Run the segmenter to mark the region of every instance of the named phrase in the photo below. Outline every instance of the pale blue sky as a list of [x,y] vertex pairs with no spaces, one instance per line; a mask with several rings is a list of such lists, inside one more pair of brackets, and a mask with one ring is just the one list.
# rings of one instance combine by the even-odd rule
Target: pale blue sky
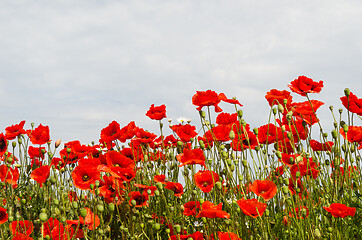
[[[323,125],[332,125],[332,120],[327,107],[333,104],[337,110],[342,106],[339,100],[345,87],[349,87],[357,96],[362,97],[361,83],[362,71],[361,61],[362,53],[362,1],[284,1],[280,0],[240,1],[197,1],[193,0],[177,1],[144,0],[140,1],[57,1],[2,1],[0,11],[0,133],[8,126],[26,120],[25,129],[30,128],[30,123],[49,125],[52,139],[62,138],[63,142],[78,139],[84,143],[99,139],[101,129],[114,120],[123,126],[134,120],[137,125],[159,134],[157,122],[149,120],[145,115],[151,104],[159,105],[166,104],[168,117],[173,119],[174,124],[179,117],[191,118],[193,124],[199,124],[198,113],[190,100],[197,90],[212,90],[225,93],[227,97],[236,96],[243,105],[246,120],[253,128],[266,123],[268,116],[268,105],[264,95],[273,88],[289,90],[287,85],[301,74],[318,81],[323,79],[325,86],[321,93],[311,96],[326,103],[318,110]],[[221,107],[229,112],[234,108],[223,102]],[[304,99],[293,94],[295,102]]]

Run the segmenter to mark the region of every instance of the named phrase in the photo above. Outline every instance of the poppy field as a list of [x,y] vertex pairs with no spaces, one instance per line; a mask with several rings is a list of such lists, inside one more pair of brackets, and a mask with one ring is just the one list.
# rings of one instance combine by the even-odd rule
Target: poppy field
[[[362,239],[361,155],[362,143],[362,101],[347,88],[340,98],[343,108],[337,110],[330,106],[332,131],[326,132],[318,118],[318,110],[325,103],[313,98],[323,90],[323,81],[315,81],[303,75],[287,84],[290,91],[273,89],[265,94],[266,102],[270,106],[269,121],[261,126],[252,126],[244,120],[242,105],[236,98],[228,98],[225,94],[212,91],[196,91],[192,98],[192,102],[200,116],[199,130],[190,120],[182,120],[177,125],[167,118],[166,105],[156,106],[152,104],[144,114],[160,126],[158,134],[148,131],[132,121],[121,127],[120,123],[113,121],[102,129],[96,142],[84,143],[76,140],[65,143],[51,138],[49,126],[31,124],[27,129],[25,121],[6,127],[0,134],[0,239],[44,239],[48,240],[93,239],[201,240],[274,239]],[[234,112],[224,112],[222,108],[224,104],[236,106]],[[305,102],[293,102],[293,93],[302,96]]]

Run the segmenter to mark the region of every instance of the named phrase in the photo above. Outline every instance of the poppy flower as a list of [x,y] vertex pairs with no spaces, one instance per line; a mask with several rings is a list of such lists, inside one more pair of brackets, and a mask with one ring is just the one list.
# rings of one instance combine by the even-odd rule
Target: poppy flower
[[10,223],[10,232],[11,232],[13,236],[15,236],[20,233],[21,234],[23,234],[27,236],[30,236],[33,231],[33,224],[31,221],[27,220],[21,220],[17,221],[14,221]]
[[207,148],[211,148],[213,145],[213,140],[210,139],[210,140],[200,136],[198,136],[197,139],[201,147],[202,143],[201,145],[202,142],[206,149]]
[[344,107],[348,110],[353,113],[355,113],[361,116],[362,114],[362,98],[359,98],[351,92],[350,93],[349,97],[345,96],[340,98]]
[[236,104],[240,106],[243,106],[239,101],[234,98],[230,99],[227,98],[224,93],[220,93],[219,95],[219,99],[222,101],[232,104]]
[[198,231],[191,234],[185,235],[172,235],[170,239],[171,240],[186,240],[190,239],[197,240],[204,240],[203,234],[200,232]]
[[218,116],[216,118],[216,123],[219,125],[229,125],[237,121],[237,115],[238,117],[237,113],[232,114],[221,112],[223,113],[218,114]]
[[120,132],[120,136],[119,136],[118,140],[124,143],[126,140],[131,139],[134,135],[136,133],[134,133],[136,126],[134,121],[131,121],[129,124],[122,128],[121,128]]
[[334,144],[332,141],[324,142],[326,143],[321,143],[315,140],[311,139],[310,142],[310,147],[311,147],[313,151],[331,151],[332,148]]
[[100,174],[99,170],[95,167],[91,167],[87,165],[82,165],[74,168],[73,172],[71,174],[73,181],[74,186],[80,189],[85,190],[89,190],[90,188],[90,184],[95,184],[95,180],[100,180]]
[[180,124],[176,125],[172,125],[171,128],[183,142],[189,142],[191,138],[193,138],[197,135],[196,128],[196,127],[189,124],[184,124],[186,125]]
[[202,150],[198,148],[190,150],[186,148],[183,151],[183,153],[177,155],[176,158],[176,159],[182,164],[178,166],[180,167],[191,164],[198,164],[205,167],[206,169],[205,160],[205,156]]
[[8,217],[7,210],[4,208],[0,207],[0,224],[1,224],[5,223],[8,219]]
[[44,156],[46,152],[45,147],[37,147],[29,146],[28,151],[28,152],[30,159],[39,158],[44,159]]
[[206,138],[209,142],[216,141],[225,142],[230,140],[229,134],[231,130],[231,126],[227,125],[220,125],[216,126],[206,132],[205,131],[204,138]]
[[274,182],[267,180],[255,180],[250,188],[250,191],[254,192],[257,196],[261,196],[266,201],[268,201],[276,195],[277,191],[277,187]]
[[0,168],[0,179],[3,183],[4,182],[11,184],[13,188],[16,188],[17,186],[17,182],[19,178],[19,172],[18,168],[14,167],[16,168],[7,167],[7,165],[1,165]]
[[188,202],[183,205],[184,209],[183,215],[184,214],[186,216],[195,216],[197,212],[201,209],[200,204],[200,202],[198,201],[190,201]]
[[2,132],[0,135],[0,156],[4,154],[7,150],[8,144],[8,142],[4,134]]
[[324,103],[320,101],[316,100],[311,100],[310,102],[308,101],[297,103],[293,103],[291,106],[294,112],[294,114],[297,113],[301,115],[311,115],[316,113],[317,109],[323,105],[324,105]]
[[100,136],[102,140],[108,144],[111,144],[111,142],[119,138],[121,133],[120,125],[118,122],[114,121],[112,121],[109,125],[101,130],[101,134]]
[[173,182],[167,182],[164,188],[170,190],[174,192],[174,196],[178,197],[182,197],[181,196],[184,192],[183,193],[183,188],[182,184]]
[[344,204],[338,203],[333,203],[328,207],[323,207],[324,209],[332,214],[332,216],[337,217],[346,218],[344,217],[350,216],[354,217],[356,210],[356,208],[352,207],[348,207]]
[[21,134],[25,134],[26,132],[23,128],[25,121],[21,121],[19,124],[12,125],[8,127],[5,128],[6,133],[5,134],[5,135],[8,140],[12,140],[14,139]]
[[299,206],[301,207],[297,207],[291,212],[289,212],[289,216],[292,217],[294,217],[298,219],[304,219],[309,216],[309,210],[308,208],[304,206]]
[[42,185],[48,178],[50,174],[50,169],[51,167],[47,165],[44,165],[34,170],[30,175],[30,177],[36,181],[36,182],[40,184],[40,187],[42,187]]
[[251,149],[256,149],[254,148],[258,145],[258,141],[256,136],[253,132],[249,131],[247,131],[247,134],[236,134],[235,138],[232,140],[231,145],[233,150],[238,151],[242,151],[250,148]]
[[306,96],[307,93],[319,93],[323,87],[323,81],[316,82],[311,79],[312,78],[308,78],[305,76],[299,76],[298,79],[296,79],[289,84],[288,86],[291,90],[293,92],[298,94],[302,96]]
[[131,206],[133,206],[132,201],[134,200],[137,203],[134,206],[137,207],[148,206],[148,202],[149,197],[146,191],[142,193],[138,191],[133,191],[129,193],[130,197],[129,204]]
[[160,106],[156,106],[156,108],[153,103],[148,111],[147,110],[146,116],[154,120],[160,120],[164,118],[166,118],[166,106],[164,104]]
[[241,240],[241,238],[239,238],[237,234],[230,232],[220,232],[219,230],[218,235],[219,240]]
[[166,176],[164,175],[154,175],[154,181],[156,182],[160,182],[164,184],[166,184]]
[[157,191],[157,187],[155,186],[149,186],[141,184],[139,184],[135,183],[134,186],[137,187],[143,191],[141,192],[147,192],[149,189],[151,192],[150,196],[154,196],[154,193],[156,189]]
[[122,168],[126,168],[133,169],[135,166],[135,162],[131,159],[125,156],[119,152],[115,151],[109,151],[105,154],[108,167],[115,167],[117,166]]
[[274,143],[279,140],[282,139],[283,134],[281,128],[274,125],[275,124],[270,123],[259,127],[258,130],[258,134],[257,138],[258,138],[260,144],[270,144]]
[[29,236],[25,235],[27,234],[18,233],[10,240],[33,240],[33,238]]
[[313,160],[312,158],[306,159],[307,158],[303,158],[303,161],[298,162],[298,163],[293,165],[290,169],[291,174],[294,180],[295,178],[296,180],[296,173],[298,172],[300,173],[300,177],[307,175],[311,176],[315,179],[316,179],[319,173],[318,166]]
[[152,142],[152,141],[158,136],[150,132],[144,130],[144,129],[137,127],[134,130],[134,132],[135,138],[134,138],[131,140],[132,142],[135,146],[140,146],[138,145],[144,144],[146,145]]
[[212,189],[213,188],[215,183],[219,181],[219,175],[216,173],[212,171],[206,170],[207,171],[199,170],[194,176],[195,183],[197,187],[201,190],[206,193],[209,193]]
[[124,168],[117,166],[114,167],[110,167],[104,166],[102,170],[100,171],[104,171],[110,173],[113,177],[117,178],[122,181],[130,182],[136,175],[135,170],[130,168]]
[[41,123],[38,127],[33,130],[28,130],[26,131],[29,138],[32,143],[36,145],[36,144],[41,145],[46,143],[50,141],[49,127],[47,126],[43,126]]
[[221,101],[218,94],[215,92],[211,90],[206,90],[208,91],[196,91],[196,93],[192,98],[192,104],[198,106],[196,110],[201,111],[202,107],[207,106],[214,106],[215,108],[215,112],[221,112],[222,110],[218,105],[220,102]]
[[229,219],[230,218],[230,214],[229,214],[225,211],[222,210],[222,203],[217,204],[219,205],[214,205],[214,204],[208,201],[206,201],[202,204],[201,209],[201,210],[196,217],[199,218],[199,217],[216,218],[225,218]]
[[259,216],[261,217],[265,211],[268,204],[259,202],[257,199],[250,199],[244,200],[246,199],[241,199],[237,201],[237,203],[242,211],[247,215],[252,217],[255,218]]
[[287,105],[290,105],[288,104],[292,103],[292,96],[291,96],[289,91],[285,90],[280,91],[280,90],[275,89],[271,89],[265,96],[265,97],[271,107],[275,105],[282,104],[280,105],[284,106],[284,99],[288,100],[287,101]]
[[47,235],[51,236],[52,239],[68,239],[66,238],[71,237],[74,235],[74,231],[71,227],[71,225],[64,226],[63,224],[56,219],[52,218],[50,218],[45,222],[43,224],[43,237],[47,236]]
[[359,145],[358,149],[359,151],[362,147],[362,126],[348,126],[348,128],[347,135],[344,131],[342,127],[339,132],[343,137],[345,139],[350,142],[354,143],[358,143]]

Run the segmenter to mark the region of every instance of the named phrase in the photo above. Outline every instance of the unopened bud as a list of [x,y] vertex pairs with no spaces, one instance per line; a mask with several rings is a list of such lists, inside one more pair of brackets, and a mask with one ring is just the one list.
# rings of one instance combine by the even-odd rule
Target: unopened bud
[[350,90],[347,88],[344,89],[345,96],[349,97],[350,93]]

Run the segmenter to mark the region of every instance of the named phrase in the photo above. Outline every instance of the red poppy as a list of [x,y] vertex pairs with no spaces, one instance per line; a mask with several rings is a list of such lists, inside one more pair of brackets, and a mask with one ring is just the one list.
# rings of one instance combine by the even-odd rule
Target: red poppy
[[316,100],[311,100],[310,102],[308,101],[297,103],[290,104],[293,109],[294,113],[297,113],[301,115],[314,115],[319,107],[320,107],[325,104],[324,103],[320,101]]
[[27,236],[30,236],[33,231],[33,224],[31,221],[27,220],[22,220],[18,221],[14,221],[10,223],[10,232],[11,232],[13,236],[15,236],[20,233],[21,234],[23,234]]
[[116,196],[117,197],[119,199],[123,198],[121,196],[123,193],[124,186],[119,184],[119,180],[118,182],[115,177],[111,176],[108,176],[104,175],[103,178],[104,179],[100,181],[99,189],[100,191],[100,195],[104,197],[105,202],[109,203],[114,202]]
[[5,223],[8,219],[8,217],[7,210],[4,208],[0,207],[0,224],[1,224]]
[[100,174],[99,170],[95,167],[91,167],[87,165],[76,166],[75,168],[71,174],[73,181],[74,186],[80,189],[85,190],[89,190],[90,188],[90,184],[95,184],[95,180],[100,180]]
[[115,151],[109,151],[105,154],[108,167],[114,167],[119,166],[117,167],[125,168],[134,169],[135,165],[135,162],[131,159],[125,156],[119,152]]
[[183,205],[184,209],[183,215],[184,214],[186,216],[195,216],[197,212],[201,209],[200,204],[200,202],[198,201],[190,201],[188,202]]
[[304,197],[304,190],[307,196],[308,194],[307,190],[304,189],[304,186],[302,182],[299,178],[297,180],[293,180],[293,178],[289,178],[289,183],[288,187],[292,195],[297,194],[298,194],[301,199]]
[[185,235],[172,235],[170,239],[171,240],[186,240],[190,239],[197,240],[204,240],[203,234],[200,232],[198,231],[191,234]]
[[288,87],[290,88],[292,92],[296,93],[302,96],[306,96],[307,93],[319,93],[323,87],[323,81],[316,82],[311,79],[312,78],[308,78],[305,76],[299,76],[298,79],[296,79],[289,84]]
[[355,113],[359,115],[362,115],[362,98],[359,98],[351,92],[350,93],[349,97],[345,96],[340,98],[344,107],[350,111],[350,112]]
[[307,175],[311,176],[315,179],[316,179],[319,173],[318,167],[316,163],[314,162],[312,158],[306,159],[307,158],[303,158],[303,160],[293,165],[290,169],[291,174],[294,180],[295,178],[296,180],[296,173],[298,172],[300,173],[300,177]]
[[229,125],[237,121],[237,115],[238,117],[237,113],[232,114],[221,112],[223,113],[218,114],[218,116],[216,118],[216,123],[219,125]]
[[[148,196],[147,192],[144,192],[142,193],[138,191],[133,191],[129,194],[130,196],[129,205],[132,206],[138,207],[147,206],[149,205],[147,201],[148,201],[149,196]],[[134,206],[132,203],[133,199],[136,203]]]
[[281,104],[283,107],[284,105],[284,99],[288,100],[287,101],[287,105],[290,105],[288,104],[292,103],[292,96],[291,96],[289,91],[285,90],[280,91],[276,89],[273,89],[268,92],[267,93],[265,97],[267,100],[270,106]]
[[144,129],[137,127],[134,129],[134,133],[136,137],[132,139],[132,143],[136,146],[140,145],[141,144],[148,144],[152,142],[152,141],[158,136],[150,132],[144,130]]
[[181,125],[183,124],[179,124],[177,125],[172,125],[171,128],[183,142],[189,142],[191,138],[193,138],[197,135],[196,128],[196,127],[189,124]]
[[222,210],[222,203],[217,204],[219,205],[214,205],[214,204],[208,201],[206,201],[202,204],[201,209],[200,213],[195,217],[200,218],[198,217],[216,218],[225,218],[229,219],[230,218],[230,214],[229,214],[225,211]]
[[218,235],[219,240],[241,240],[241,238],[239,238],[237,234],[230,232],[220,232],[219,230]]
[[112,167],[102,166],[102,169],[99,170],[104,171],[110,173],[111,175],[112,176],[119,179],[120,181],[124,181],[129,182],[133,179],[135,178],[136,174],[134,169],[128,168],[123,168],[118,166]]
[[311,139],[310,142],[310,147],[311,147],[313,151],[331,151],[332,148],[334,144],[332,141],[324,142],[326,143],[321,143],[315,140]]
[[165,187],[163,188],[168,189],[174,192],[174,196],[178,197],[182,197],[181,196],[184,192],[183,193],[183,188],[182,184],[178,183],[171,182],[167,182]]
[[227,125],[218,125],[209,130],[204,134],[204,138],[211,142],[216,141],[225,142],[230,140],[229,134],[231,130],[231,126]]
[[216,92],[209,90],[205,91],[196,91],[196,93],[192,98],[192,104],[198,106],[196,110],[201,111],[202,107],[207,106],[214,106],[216,112],[220,112],[223,110],[217,105],[219,104],[221,100]]
[[2,155],[0,155],[0,160],[5,162],[6,163],[15,164],[13,163],[18,162],[17,156],[16,158],[12,153],[8,152],[7,151],[7,156],[6,154]]
[[155,183],[156,182],[160,182],[164,184],[166,184],[166,176],[164,175],[155,175],[154,178]]
[[215,183],[219,181],[219,175],[216,173],[212,171],[206,170],[207,171],[199,170],[194,176],[196,186],[203,191],[203,192],[208,193],[211,191],[214,186]]
[[39,158],[44,159],[44,156],[46,152],[45,147],[37,147],[29,146],[28,151],[28,152],[30,159]]
[[[304,206],[299,206],[301,207],[297,207],[291,212],[289,212],[289,216],[292,217],[294,217],[298,219],[304,219],[309,216],[309,210],[308,208]],[[304,215],[305,213],[305,217]]]
[[14,139],[21,134],[25,134],[26,132],[23,128],[25,121],[21,121],[19,124],[13,125],[10,126],[5,128],[6,133],[5,135],[8,140],[12,140]]
[[51,161],[51,162],[50,166],[54,165],[56,169],[60,170],[60,169],[64,168],[65,164],[63,160],[62,159],[57,157],[53,157]]
[[262,196],[265,201],[268,201],[276,195],[277,191],[277,187],[274,182],[267,180],[255,180],[252,185],[249,189],[253,192],[258,196]]
[[244,200],[246,199],[241,199],[237,201],[237,203],[242,211],[247,215],[252,217],[255,218],[259,216],[261,217],[265,211],[268,204],[259,202],[257,199],[250,199]]
[[2,132],[0,135],[0,156],[4,154],[7,150],[8,144],[8,142],[4,134]]
[[46,143],[50,141],[49,127],[47,126],[43,126],[41,123],[38,127],[33,130],[28,130],[26,131],[29,138],[32,143],[35,144],[41,145]]
[[225,95],[224,93],[220,93],[219,95],[219,99],[222,101],[232,104],[236,104],[240,106],[244,106],[237,100],[235,99],[237,98],[228,99]]
[[198,164],[204,166],[206,169],[205,160],[205,156],[202,150],[198,148],[190,150],[186,148],[183,151],[183,153],[177,155],[176,158],[176,159],[182,164],[178,166],[181,167],[190,164]]
[[141,192],[147,192],[149,189],[151,192],[150,196],[154,196],[154,193],[156,189],[157,191],[157,187],[155,186],[149,186],[141,184],[139,184],[135,183],[134,186],[139,188],[143,191]]
[[346,218],[344,217],[350,216],[354,217],[356,210],[356,208],[352,207],[348,207],[344,204],[338,203],[333,203],[328,207],[323,207],[324,209],[332,214],[332,216],[337,217]]
[[131,122],[120,130],[120,137],[117,139],[120,140],[122,142],[126,142],[127,139],[131,139],[134,136],[135,132],[134,133],[136,126],[134,121],[131,121]]
[[15,168],[7,167],[7,165],[1,165],[0,168],[0,179],[3,183],[4,182],[11,184],[13,188],[16,188],[17,186],[17,182],[19,178],[19,172],[18,168]]
[[343,137],[345,139],[350,142],[355,143],[359,143],[359,145],[358,149],[361,149],[362,147],[362,126],[348,126],[348,128],[347,135],[344,131],[342,127],[339,132]]
[[270,144],[274,143],[279,140],[283,138],[283,136],[281,128],[276,126],[273,124],[270,123],[259,127],[258,130],[258,137],[257,135],[260,144]]
[[232,149],[236,151],[242,151],[246,149],[256,149],[254,148],[258,145],[258,141],[256,136],[253,132],[249,131],[247,131],[247,134],[241,133],[243,134],[237,134],[231,143]]
[[47,236],[47,235],[51,236],[52,239],[60,239],[64,240],[69,238],[67,237],[71,237],[74,235],[74,231],[71,227],[71,225],[64,226],[63,224],[56,219],[52,218],[50,218],[45,222],[43,224],[43,237]]
[[36,181],[36,182],[40,184],[40,187],[42,187],[42,185],[48,178],[50,174],[50,169],[51,167],[47,165],[44,165],[34,170],[30,175],[30,177]]
[[121,133],[120,130],[120,125],[118,122],[114,121],[112,121],[109,125],[101,130],[101,134],[100,136],[103,141],[107,143],[109,143],[119,138]]
[[164,104],[160,106],[156,106],[156,108],[153,103],[148,111],[147,110],[146,116],[154,120],[160,120],[164,118],[166,118],[166,106]]

